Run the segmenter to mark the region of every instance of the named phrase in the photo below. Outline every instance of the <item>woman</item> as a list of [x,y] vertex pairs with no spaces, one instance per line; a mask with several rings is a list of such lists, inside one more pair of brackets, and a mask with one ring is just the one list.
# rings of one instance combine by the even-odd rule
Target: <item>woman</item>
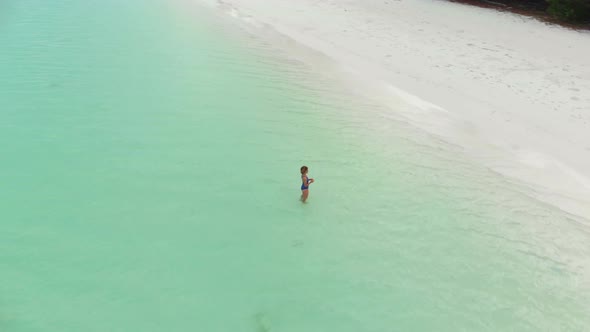
[[314,182],[314,179],[307,176],[308,171],[308,167],[306,166],[302,166],[300,170],[301,172],[301,176],[302,182],[301,189],[302,193],[301,197],[301,201],[305,203],[308,197],[309,193],[309,185]]

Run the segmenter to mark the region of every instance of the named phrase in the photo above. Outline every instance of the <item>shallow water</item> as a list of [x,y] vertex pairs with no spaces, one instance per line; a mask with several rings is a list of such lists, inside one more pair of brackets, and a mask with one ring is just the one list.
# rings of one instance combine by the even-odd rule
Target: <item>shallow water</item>
[[[61,1],[20,0],[0,3],[0,144],[2,151],[0,200],[2,221],[0,236],[0,326],[2,331],[386,331],[398,330],[476,331],[581,331],[590,325],[589,230],[570,216],[526,197],[517,186],[467,160],[461,151],[392,118],[391,112],[351,94],[329,78],[290,58],[266,40],[254,37],[227,20],[187,1]],[[309,203],[300,204],[298,168],[306,163],[317,183],[312,184]]]

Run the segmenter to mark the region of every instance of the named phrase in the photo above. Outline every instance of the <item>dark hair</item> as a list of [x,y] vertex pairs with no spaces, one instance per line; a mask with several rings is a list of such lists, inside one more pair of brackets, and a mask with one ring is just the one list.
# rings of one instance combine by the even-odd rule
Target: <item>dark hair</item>
[[308,167],[307,166],[303,166],[300,168],[301,174],[303,174],[308,171]]

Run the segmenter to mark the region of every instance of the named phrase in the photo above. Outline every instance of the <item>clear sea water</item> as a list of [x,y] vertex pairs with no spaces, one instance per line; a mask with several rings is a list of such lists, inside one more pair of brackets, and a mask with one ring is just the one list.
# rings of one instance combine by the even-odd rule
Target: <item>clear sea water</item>
[[[240,30],[238,26],[187,0],[78,1],[4,0],[0,4],[0,332],[41,331],[306,331],[584,331],[590,328],[590,230],[573,217],[527,197],[518,186],[473,163],[458,148],[449,146],[390,116],[387,111],[340,88],[335,82],[285,55],[268,42]],[[314,179],[308,204],[299,203],[299,166],[308,165]]]

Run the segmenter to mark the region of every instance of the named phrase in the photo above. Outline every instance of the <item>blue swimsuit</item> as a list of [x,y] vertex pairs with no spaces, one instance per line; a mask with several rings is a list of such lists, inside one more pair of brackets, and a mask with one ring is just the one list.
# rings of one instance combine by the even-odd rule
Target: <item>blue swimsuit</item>
[[303,175],[302,177],[302,181],[301,190],[307,190],[309,187],[310,180],[311,179],[307,178],[307,182],[305,185],[303,182]]

